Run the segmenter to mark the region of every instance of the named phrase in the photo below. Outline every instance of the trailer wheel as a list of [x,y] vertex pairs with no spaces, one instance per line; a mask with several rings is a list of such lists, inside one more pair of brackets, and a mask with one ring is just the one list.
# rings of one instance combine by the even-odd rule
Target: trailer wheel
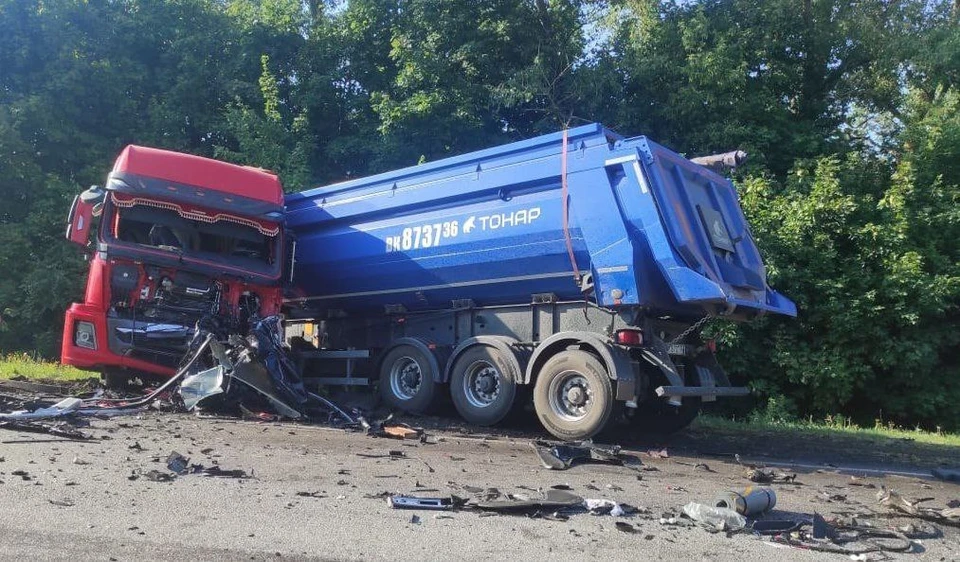
[[482,345],[475,345],[462,353],[457,359],[452,369],[450,385],[453,403],[460,415],[468,422],[485,426],[493,425],[504,419],[510,412],[514,404],[517,393],[517,374],[510,368],[509,363],[496,348]]
[[381,365],[379,381],[381,395],[386,402],[394,407],[410,413],[425,413],[432,404],[435,392],[435,374],[428,357],[414,346],[402,345],[395,348],[386,355]]
[[582,440],[592,437],[604,429],[611,417],[614,401],[612,386],[606,370],[601,362],[592,354],[579,350],[567,350],[557,354],[545,362],[538,375],[534,389],[534,404],[538,417],[546,430],[562,440]]
[[683,398],[679,407],[670,405],[665,398],[656,396],[654,389],[661,384],[668,384],[658,371],[653,376],[647,396],[638,406],[629,419],[632,426],[645,434],[669,435],[678,432],[690,425],[698,417],[702,404],[701,397],[687,397]]

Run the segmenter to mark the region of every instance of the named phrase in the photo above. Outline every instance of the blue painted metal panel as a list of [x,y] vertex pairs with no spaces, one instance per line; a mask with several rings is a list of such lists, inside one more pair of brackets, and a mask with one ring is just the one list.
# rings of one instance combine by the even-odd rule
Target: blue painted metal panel
[[[554,134],[287,196],[287,223],[299,239],[294,281],[301,298],[313,301],[316,306],[354,310],[402,304],[409,309],[447,307],[453,299],[471,299],[479,305],[528,303],[533,293],[554,293],[564,300],[582,298],[565,245],[562,223],[561,176],[562,133]],[[567,158],[571,237],[577,269],[593,274],[596,301],[603,306],[639,306],[694,315],[719,306],[795,315],[795,305],[766,285],[764,267],[729,181],[642,137],[625,139],[595,123],[568,131]]]

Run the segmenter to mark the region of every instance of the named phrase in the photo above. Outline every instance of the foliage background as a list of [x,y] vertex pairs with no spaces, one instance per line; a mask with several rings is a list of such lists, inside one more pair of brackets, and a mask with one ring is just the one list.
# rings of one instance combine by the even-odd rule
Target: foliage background
[[799,319],[767,318],[746,327],[713,323],[728,371],[757,390],[756,415],[777,419],[840,413],[859,419],[960,429],[960,90],[960,33],[957,4],[941,0],[712,0],[700,1],[580,0],[0,0],[0,353],[27,350],[56,358],[64,308],[82,295],[84,263],[61,237],[69,201],[82,187],[102,181],[116,154],[128,142],[153,145],[262,166],[279,172],[288,189],[295,190],[523,138],[587,121],[599,121],[626,134],[646,134],[690,156],[741,148],[753,157],[734,179],[767,264],[770,282],[799,303]]

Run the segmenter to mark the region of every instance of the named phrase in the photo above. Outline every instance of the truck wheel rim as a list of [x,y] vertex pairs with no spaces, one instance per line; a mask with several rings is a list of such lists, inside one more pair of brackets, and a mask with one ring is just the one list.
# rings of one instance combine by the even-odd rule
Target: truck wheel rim
[[555,415],[564,420],[573,422],[581,420],[587,416],[593,404],[593,392],[587,379],[577,371],[564,371],[554,377],[550,384],[548,393],[550,409]]
[[502,378],[498,369],[489,362],[481,360],[473,362],[467,369],[463,381],[463,394],[471,406],[478,408],[485,408],[497,401],[501,392],[501,382]]
[[422,371],[418,362],[414,359],[408,356],[404,356],[395,361],[391,367],[390,376],[390,382],[391,390],[395,396],[403,400],[409,400],[413,398],[419,390],[422,383]]

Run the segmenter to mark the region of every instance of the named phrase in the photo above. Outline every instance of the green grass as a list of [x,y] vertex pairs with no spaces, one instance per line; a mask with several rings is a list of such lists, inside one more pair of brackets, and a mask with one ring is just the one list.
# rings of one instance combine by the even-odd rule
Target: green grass
[[897,439],[933,445],[960,447],[960,434],[904,428],[882,423],[878,420],[873,427],[862,427],[841,416],[829,417],[821,421],[812,420],[787,422],[777,421],[743,420],[733,420],[710,415],[703,415],[697,419],[693,427],[702,429],[741,432],[773,433],[786,436],[795,435],[833,437],[855,437],[865,439]]
[[65,382],[84,380],[97,377],[97,374],[52,362],[36,359],[27,354],[9,354],[0,358],[0,379],[9,379],[20,376],[33,380]]

